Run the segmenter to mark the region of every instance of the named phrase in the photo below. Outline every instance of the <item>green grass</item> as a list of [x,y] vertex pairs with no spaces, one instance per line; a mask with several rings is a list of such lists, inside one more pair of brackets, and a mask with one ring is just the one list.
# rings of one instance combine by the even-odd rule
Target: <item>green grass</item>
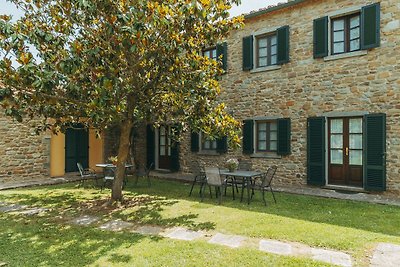
[[260,252],[251,247],[238,249],[231,249],[209,244],[204,241],[186,242],[145,236],[129,233],[106,232],[90,227],[78,227],[69,225],[67,221],[82,214],[91,214],[103,217],[103,221],[118,218],[140,225],[148,224],[166,227],[182,226],[190,229],[243,235],[256,238],[268,238],[299,242],[312,246],[340,250],[351,254],[355,259],[357,265],[366,265],[368,256],[377,242],[389,242],[400,244],[400,207],[371,204],[359,202],[277,193],[277,204],[273,204],[272,197],[268,196],[269,205],[265,207],[258,192],[250,205],[230,198],[230,189],[221,206],[207,195],[202,203],[198,196],[198,190],[193,192],[192,197],[188,197],[190,185],[170,181],[154,180],[151,188],[144,187],[141,183],[138,188],[128,185],[124,192],[126,201],[122,206],[115,208],[107,208],[100,206],[106,201],[111,191],[106,190],[101,193],[99,189],[89,186],[79,189],[75,184],[0,191],[0,201],[12,202],[50,208],[49,212],[42,216],[25,216],[9,213],[0,213],[0,261],[8,262],[10,266],[25,266],[29,262],[31,266],[81,266],[85,265],[102,266],[240,266],[292,266],[320,264],[306,259],[277,256]]

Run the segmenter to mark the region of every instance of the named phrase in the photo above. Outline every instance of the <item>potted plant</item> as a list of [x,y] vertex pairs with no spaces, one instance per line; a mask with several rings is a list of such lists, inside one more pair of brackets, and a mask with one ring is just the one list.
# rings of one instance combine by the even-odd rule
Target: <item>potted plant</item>
[[227,160],[225,166],[226,164],[227,170],[228,168],[229,172],[233,172],[238,168],[239,162],[237,159],[233,158]]
[[116,156],[111,156],[108,158],[110,162],[114,165],[116,165],[118,161],[118,157]]

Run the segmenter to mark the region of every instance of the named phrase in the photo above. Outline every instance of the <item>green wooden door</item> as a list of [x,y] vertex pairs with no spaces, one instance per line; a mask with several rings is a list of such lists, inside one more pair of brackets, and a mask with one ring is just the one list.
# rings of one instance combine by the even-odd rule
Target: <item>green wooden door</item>
[[89,140],[88,131],[84,129],[74,129],[70,128],[66,130],[65,139],[65,172],[73,172],[78,171],[77,163],[80,162],[84,168],[88,168],[89,162]]

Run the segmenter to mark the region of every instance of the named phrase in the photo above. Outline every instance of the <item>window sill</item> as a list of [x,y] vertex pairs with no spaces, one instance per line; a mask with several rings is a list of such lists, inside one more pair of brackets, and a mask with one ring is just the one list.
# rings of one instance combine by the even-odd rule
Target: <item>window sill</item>
[[201,155],[207,155],[216,156],[220,155],[217,151],[213,150],[208,151],[204,150],[200,151],[196,154]]
[[270,66],[257,68],[255,68],[251,70],[250,69],[250,73],[256,73],[270,71],[277,70],[281,69],[281,66],[279,65],[274,65]]
[[329,61],[341,59],[353,57],[355,57],[367,55],[367,50],[361,50],[359,51],[358,51],[346,53],[335,55],[328,56],[324,58],[324,61]]
[[249,156],[252,158],[265,158],[276,159],[280,159],[283,157],[279,155],[278,155],[274,152],[267,152],[261,153],[263,152],[260,152],[252,154]]

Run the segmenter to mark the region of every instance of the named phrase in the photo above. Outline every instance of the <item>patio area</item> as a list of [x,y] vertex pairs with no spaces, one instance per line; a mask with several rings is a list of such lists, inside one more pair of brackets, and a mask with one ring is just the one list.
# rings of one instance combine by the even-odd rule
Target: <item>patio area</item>
[[[317,266],[335,264],[343,266],[380,266],[376,255],[385,255],[385,246],[400,244],[400,233],[396,222],[400,220],[400,208],[392,205],[378,205],[369,203],[292,194],[280,192],[276,194],[277,204],[273,203],[271,195],[267,195],[268,206],[265,207],[259,194],[255,195],[250,205],[231,198],[230,190],[220,206],[216,199],[207,195],[201,203],[197,188],[189,198],[190,183],[153,178],[151,188],[143,180],[135,187],[131,178],[125,190],[125,202],[119,207],[104,207],[111,191],[106,190],[102,192],[91,183],[86,183],[85,187],[79,187],[74,183],[0,191],[0,201],[4,211],[0,213],[1,228],[2,250],[6,252],[0,260],[10,264],[21,263],[28,258],[40,265],[45,260],[50,265],[65,262],[73,264],[75,256],[67,259],[66,255],[80,255],[85,265],[122,265],[173,266],[177,264],[185,266],[230,266],[240,263],[245,265],[286,266]],[[35,244],[22,255],[16,248],[25,242]],[[40,246],[46,252],[43,258],[37,256],[34,248]],[[165,255],[167,251],[184,260],[179,262]],[[148,249],[153,250],[153,257],[143,258]],[[63,249],[63,256],[53,252]],[[10,211],[5,207],[15,205]],[[214,256],[206,257],[210,253]]]

